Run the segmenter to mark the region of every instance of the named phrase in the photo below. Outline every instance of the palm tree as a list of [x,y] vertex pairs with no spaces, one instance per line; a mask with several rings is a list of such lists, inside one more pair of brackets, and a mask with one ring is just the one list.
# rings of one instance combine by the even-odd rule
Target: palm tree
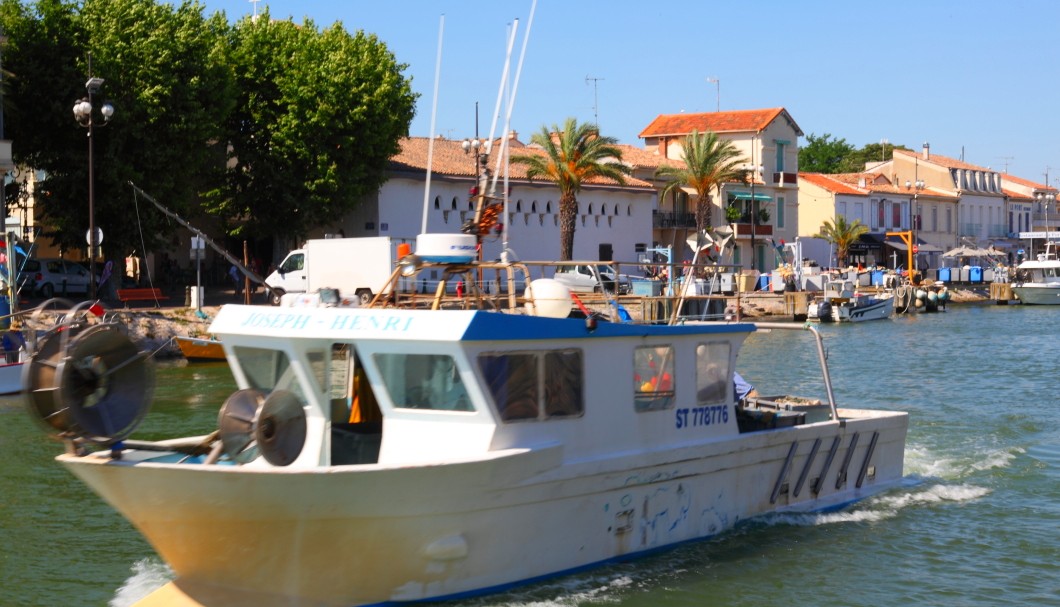
[[861,236],[869,231],[869,227],[863,224],[858,219],[849,224],[844,215],[837,215],[834,221],[825,221],[816,237],[824,239],[836,247],[837,255],[837,261],[842,267],[846,263],[849,249]]
[[621,184],[625,184],[625,177],[631,173],[631,167],[621,163],[621,150],[616,147],[617,138],[600,136],[597,126],[591,123],[578,124],[574,118],[567,118],[562,131],[556,124],[550,129],[543,126],[541,131],[532,135],[531,142],[541,147],[545,155],[518,155],[511,158],[511,163],[527,165],[527,178],[542,177],[555,183],[560,191],[559,205],[561,246],[560,261],[572,259],[577,210],[577,194],[584,183],[593,178],[605,178]]
[[732,141],[719,139],[715,132],[700,133],[694,130],[682,143],[684,166],[662,166],[656,172],[656,176],[669,180],[662,191],[663,197],[679,188],[692,188],[696,193],[696,232],[703,232],[710,227],[711,207],[711,191],[727,182],[746,181],[748,174],[745,166],[748,162],[741,154]]

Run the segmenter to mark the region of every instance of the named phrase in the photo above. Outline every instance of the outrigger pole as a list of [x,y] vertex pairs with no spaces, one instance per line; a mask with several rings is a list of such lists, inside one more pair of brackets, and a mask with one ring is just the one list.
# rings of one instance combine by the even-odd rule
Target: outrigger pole
[[225,249],[216,243],[200,230],[164,206],[130,180],[129,184],[133,189],[135,194],[141,195],[147,200],[153,204],[166,215],[190,230],[205,241],[208,245],[236,267],[240,271],[254,282],[262,284],[266,290],[271,291],[271,288],[265,283],[264,278],[246,267],[234,256]]

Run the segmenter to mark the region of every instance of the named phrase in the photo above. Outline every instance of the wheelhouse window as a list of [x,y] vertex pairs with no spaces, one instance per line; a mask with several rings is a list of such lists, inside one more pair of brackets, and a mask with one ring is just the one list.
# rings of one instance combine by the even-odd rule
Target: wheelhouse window
[[307,391],[302,385],[290,364],[290,360],[284,351],[242,346],[235,346],[234,351],[239,365],[246,377],[250,387],[255,388],[267,393],[280,389],[290,391],[297,395],[302,402],[306,401]]
[[583,384],[584,372],[583,355],[580,349],[548,351],[492,352],[479,354],[478,363],[488,389],[503,422],[574,417],[584,414]]
[[662,410],[672,408],[674,404],[674,349],[668,346],[637,347],[634,352],[634,365],[633,386],[635,410],[641,412]]
[[383,419],[377,400],[366,375],[361,361],[350,344],[336,343],[331,346],[329,356],[322,352],[308,352],[307,356],[314,376],[327,396],[330,407],[331,422],[337,424],[350,424],[366,422],[378,422]]
[[730,369],[730,345],[727,341],[698,344],[696,352],[696,399],[698,405],[713,404],[725,402],[727,398],[731,374]]
[[426,354],[389,354],[379,353],[374,355],[374,359],[395,407],[444,411],[473,411],[468,393],[459,373],[459,369],[454,358],[448,355]]

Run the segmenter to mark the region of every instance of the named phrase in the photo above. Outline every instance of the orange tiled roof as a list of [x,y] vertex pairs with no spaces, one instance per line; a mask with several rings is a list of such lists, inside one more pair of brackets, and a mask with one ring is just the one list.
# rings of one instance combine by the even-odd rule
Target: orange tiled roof
[[1011,181],[1011,182],[1038,190],[1057,192],[1057,188],[1052,188],[1045,184],[1042,184],[1018,177],[1014,175],[1006,173],[1002,173],[1002,177],[1004,181]]
[[650,149],[639,148],[628,144],[619,144],[615,145],[622,151],[624,162],[638,168],[657,168],[661,166],[682,166],[682,162],[677,160],[663,157],[656,148]]
[[[874,173],[851,173],[835,174],[807,173],[799,172],[798,177],[835,194],[862,195],[877,194],[913,195],[912,188],[894,184],[884,177]],[[937,198],[958,198],[955,193],[947,190],[928,187],[920,191],[919,195]],[[865,186],[859,185],[861,178],[865,178]]]
[[862,195],[867,195],[868,190],[857,186],[856,181],[853,186],[837,175],[829,174],[799,172],[798,178],[804,180],[835,194]]
[[[436,138],[434,142],[432,161],[432,173],[473,179],[475,175],[475,160],[472,155],[463,151],[461,141],[441,138]],[[390,169],[395,170],[426,171],[430,139],[423,137],[406,137],[399,141],[400,151],[390,158]],[[535,146],[527,146],[515,139],[510,142],[512,154],[545,154],[542,150]],[[513,163],[509,168],[509,179],[527,180],[527,166]],[[627,176],[625,187],[642,188],[652,188],[651,184],[642,180]],[[492,146],[488,165],[491,169],[495,166],[496,156],[500,149],[499,139]],[[587,183],[598,185],[617,185],[613,181],[601,178],[592,178]]]
[[1002,192],[1008,197],[1013,200],[1032,202],[1035,200],[1033,196],[1026,195],[1015,192],[1006,188],[1002,188]]
[[971,164],[966,162],[931,152],[928,159],[925,161],[921,153],[909,150],[893,149],[893,153],[909,156],[916,156],[922,162],[926,162],[936,164],[943,167],[950,168],[995,172],[989,168]]
[[783,116],[788,120],[799,135],[804,134],[784,108],[763,109],[685,114],[660,114],[639,134],[640,138],[689,135],[693,130],[701,132],[712,131],[717,133],[732,132],[751,132],[763,130],[778,117]]

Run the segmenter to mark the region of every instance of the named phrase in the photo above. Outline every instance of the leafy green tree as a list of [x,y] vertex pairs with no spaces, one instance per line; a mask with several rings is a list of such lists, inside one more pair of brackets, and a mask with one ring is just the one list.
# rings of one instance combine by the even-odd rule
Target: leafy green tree
[[[41,0],[26,7],[16,0],[4,0],[0,6],[0,24],[9,39],[4,50],[4,66],[11,74],[4,110],[16,164],[39,171],[44,180],[34,202],[39,223],[48,227],[44,233],[67,251],[84,251],[88,222],[88,133],[75,122],[71,107],[85,95],[91,56],[91,75],[105,80],[94,100],[94,224],[104,232],[103,250],[105,257],[120,258],[131,252],[155,251],[171,242],[173,229],[164,217],[137,203],[128,182],[132,181],[178,212],[190,209],[198,190],[219,174],[220,157],[210,147],[220,140],[220,127],[232,106],[231,70],[220,60],[228,24],[221,14],[207,20],[199,3],[185,2],[175,6],[150,0]],[[116,113],[105,127],[99,109],[104,101],[112,103]]]
[[560,260],[572,260],[577,211],[577,195],[584,183],[595,178],[602,178],[624,184],[626,176],[631,175],[631,168],[621,162],[622,154],[615,138],[600,135],[597,126],[592,123],[579,123],[573,118],[568,118],[561,130],[557,125],[545,127],[531,136],[531,141],[543,149],[544,155],[516,155],[511,157],[511,163],[526,165],[528,179],[541,177],[556,184],[560,191],[559,205],[560,221]]
[[834,221],[825,221],[816,237],[824,239],[836,247],[837,259],[840,266],[845,265],[850,247],[864,234],[869,232],[869,227],[856,220],[848,223],[844,215],[837,215]]
[[884,162],[890,160],[893,155],[893,150],[897,149],[908,150],[904,145],[893,145],[887,142],[881,143],[869,143],[859,149],[853,150],[840,162],[838,173],[857,173],[865,171],[865,167],[870,164]]
[[749,161],[742,156],[732,141],[719,139],[715,132],[700,133],[694,130],[682,143],[683,158],[684,166],[660,166],[655,175],[668,180],[661,193],[665,196],[681,188],[690,188],[696,191],[696,225],[698,233],[710,228],[712,203],[711,192],[723,183],[747,180],[747,172],[744,166]]
[[831,135],[827,133],[819,137],[813,134],[807,135],[807,144],[799,149],[798,161],[800,171],[819,173],[836,173],[843,172],[843,160],[854,151],[854,147],[841,138],[833,139]]
[[392,53],[372,34],[346,32],[339,22],[320,32],[313,22],[272,21],[267,12],[256,19],[244,18],[232,30],[230,61],[237,80],[237,107],[225,124],[225,138],[230,144],[225,186],[207,193],[208,210],[225,220],[233,236],[272,236],[293,240],[301,237],[310,229],[338,221],[383,184],[388,160],[399,151],[398,140],[409,132],[416,97],[403,73],[407,65],[397,63]]

